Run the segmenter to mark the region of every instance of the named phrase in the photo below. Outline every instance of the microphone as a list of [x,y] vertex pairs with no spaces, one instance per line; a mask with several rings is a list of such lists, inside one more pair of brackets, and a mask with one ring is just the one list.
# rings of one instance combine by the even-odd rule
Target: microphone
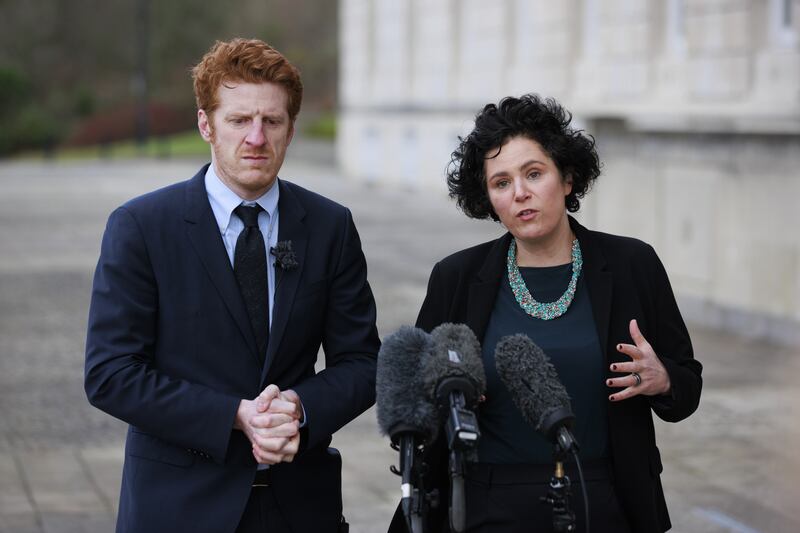
[[418,488],[419,468],[415,468],[414,461],[420,446],[430,443],[435,439],[440,421],[438,411],[426,394],[422,376],[423,363],[432,357],[433,344],[430,335],[417,328],[404,326],[384,339],[378,355],[376,377],[376,406],[378,425],[382,434],[390,437],[393,448],[400,450],[400,473],[392,466],[392,471],[401,475],[401,505],[409,532],[422,532],[422,501]]
[[464,458],[476,460],[476,447],[480,434],[474,410],[486,387],[486,379],[480,352],[480,346],[474,334],[468,326],[461,324],[445,323],[432,330],[433,354],[424,367],[424,378],[427,390],[446,418],[446,435],[450,454],[449,467],[451,478],[450,521],[451,528],[457,532],[463,532],[465,525],[464,472]]
[[495,347],[495,365],[500,378],[510,393],[515,404],[527,422],[555,445],[555,471],[550,481],[548,494],[539,499],[551,506],[553,514],[553,531],[575,531],[575,515],[570,506],[570,479],[564,474],[563,459],[570,452],[575,459],[581,481],[586,519],[586,532],[589,533],[589,507],[586,489],[578,454],[578,444],[570,430],[575,419],[571,409],[570,399],[553,366],[544,352],[525,334],[503,337]]
[[495,347],[495,365],[500,378],[510,393],[515,404],[527,422],[557,447],[557,451],[568,452],[577,452],[578,448],[577,442],[570,431],[575,419],[571,409],[569,396],[559,379],[555,369],[544,352],[527,336],[522,334],[503,337]]

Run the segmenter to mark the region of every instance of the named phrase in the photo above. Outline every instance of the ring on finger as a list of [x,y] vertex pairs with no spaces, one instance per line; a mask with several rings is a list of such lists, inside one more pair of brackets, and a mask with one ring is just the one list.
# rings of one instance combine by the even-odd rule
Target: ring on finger
[[636,372],[632,372],[631,375],[634,378],[635,382],[634,386],[638,386],[641,384],[642,380],[640,375]]

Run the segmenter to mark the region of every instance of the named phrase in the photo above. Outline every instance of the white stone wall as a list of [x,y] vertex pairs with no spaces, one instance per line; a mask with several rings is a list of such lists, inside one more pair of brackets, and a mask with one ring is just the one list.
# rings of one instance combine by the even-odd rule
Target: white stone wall
[[445,191],[443,172],[460,135],[469,131],[474,116],[485,103],[531,91],[558,98],[585,128],[596,135],[606,169],[580,215],[595,228],[644,238],[659,250],[690,319],[800,342],[800,233],[792,231],[800,222],[795,205],[800,189],[800,0],[409,0],[340,0],[340,116],[337,146],[341,166],[348,177],[418,189]]
[[608,133],[602,125],[597,128],[598,146],[605,162],[604,173],[584,203],[580,218],[589,225],[614,233],[636,236],[654,245],[667,268],[685,311],[692,320],[791,342],[800,341],[797,324],[800,320],[800,233],[794,230],[800,220],[796,203],[800,193],[800,176],[797,171],[800,138],[692,134]]

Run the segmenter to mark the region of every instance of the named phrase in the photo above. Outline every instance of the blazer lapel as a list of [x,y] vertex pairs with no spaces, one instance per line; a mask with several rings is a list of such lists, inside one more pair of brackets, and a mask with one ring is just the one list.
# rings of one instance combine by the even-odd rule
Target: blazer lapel
[[298,265],[295,269],[287,271],[276,266],[275,292],[269,341],[265,363],[261,377],[263,382],[275,357],[285,331],[294,299],[305,264],[308,239],[308,231],[303,221],[305,214],[305,210],[285,183],[279,180],[280,194],[278,211],[279,221],[278,241],[291,241]]
[[609,271],[605,257],[591,233],[573,218],[569,217],[570,226],[579,241],[583,258],[583,271],[588,289],[594,318],[600,344],[606,364],[609,360],[609,355],[607,351],[607,344],[609,333],[610,316],[613,286],[612,273]]
[[246,341],[252,356],[259,362],[255,340],[249,318],[215,219],[208,200],[204,179],[207,164],[188,184],[185,197],[184,219],[187,223],[186,228],[188,237],[218,292]]
[[495,241],[475,279],[469,286],[467,305],[467,324],[473,331],[478,339],[482,340],[485,334],[504,271],[505,262],[504,261],[511,237],[510,232]]

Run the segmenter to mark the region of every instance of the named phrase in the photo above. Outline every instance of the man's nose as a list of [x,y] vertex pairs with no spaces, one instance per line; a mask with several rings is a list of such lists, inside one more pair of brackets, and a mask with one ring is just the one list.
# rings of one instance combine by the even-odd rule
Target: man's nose
[[245,141],[250,145],[257,146],[262,146],[265,142],[265,137],[263,129],[263,125],[262,120],[258,119],[252,121],[247,135]]

